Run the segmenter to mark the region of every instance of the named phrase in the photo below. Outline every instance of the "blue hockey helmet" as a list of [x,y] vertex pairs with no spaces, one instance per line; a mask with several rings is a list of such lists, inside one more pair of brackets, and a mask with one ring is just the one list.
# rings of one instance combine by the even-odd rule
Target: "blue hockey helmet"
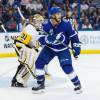
[[50,14],[51,16],[57,13],[62,13],[62,11],[60,7],[51,7],[50,12]]

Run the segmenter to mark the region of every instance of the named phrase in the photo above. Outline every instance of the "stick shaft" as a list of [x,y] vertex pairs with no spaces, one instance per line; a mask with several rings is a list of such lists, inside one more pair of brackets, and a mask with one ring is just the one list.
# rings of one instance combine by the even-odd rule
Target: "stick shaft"
[[19,13],[22,19],[25,20],[25,18],[22,13],[19,7],[17,7]]

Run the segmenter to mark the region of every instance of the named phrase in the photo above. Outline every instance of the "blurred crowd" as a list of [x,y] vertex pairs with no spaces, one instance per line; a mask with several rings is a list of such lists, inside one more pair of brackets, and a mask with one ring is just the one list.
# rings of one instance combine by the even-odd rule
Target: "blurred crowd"
[[[63,16],[68,16],[69,12],[71,13],[71,18],[75,19],[77,21],[78,25],[78,30],[100,30],[100,1],[98,0],[80,0],[80,4],[79,6],[78,0],[0,0],[0,22],[2,22],[5,26],[7,30],[7,31],[12,32],[21,31],[23,22],[22,21],[18,12],[17,7],[19,6],[25,18],[31,18],[31,17],[35,12],[39,12],[47,19],[49,16],[48,11],[49,13],[49,8],[52,6],[60,6],[62,8],[63,12]],[[0,33],[1,32],[4,30],[0,29]]]

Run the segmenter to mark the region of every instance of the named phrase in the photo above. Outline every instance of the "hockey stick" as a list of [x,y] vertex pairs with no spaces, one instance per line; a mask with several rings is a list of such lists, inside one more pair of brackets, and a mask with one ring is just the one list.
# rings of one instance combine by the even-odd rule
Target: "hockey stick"
[[23,20],[27,20],[25,18],[21,12],[20,8],[18,7],[17,7],[19,14]]
[[24,21],[24,25],[22,26],[26,27],[24,26],[30,21],[24,17],[19,7],[17,7],[18,12],[23,21]]
[[[35,74],[33,72],[30,68],[28,64],[24,63],[25,64],[27,69],[31,75],[35,78],[36,78]],[[2,23],[1,28],[2,28],[9,38],[10,39],[9,35],[8,35],[7,31]],[[15,45],[14,43],[13,46],[14,50],[15,49],[19,56],[20,56],[20,52],[19,51]],[[11,38],[11,40],[12,40],[12,39]],[[22,61],[22,63],[23,63],[23,62]]]

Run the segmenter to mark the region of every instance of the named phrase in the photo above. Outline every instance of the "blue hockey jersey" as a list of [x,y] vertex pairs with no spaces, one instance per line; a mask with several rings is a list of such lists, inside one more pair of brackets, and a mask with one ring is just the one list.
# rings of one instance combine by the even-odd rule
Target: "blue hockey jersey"
[[70,22],[65,19],[62,19],[60,23],[56,26],[53,26],[51,20],[46,21],[43,25],[43,30],[48,34],[55,34],[55,35],[57,34],[61,34],[61,38],[60,42],[58,42],[54,44],[46,44],[47,46],[55,51],[61,51],[67,49],[65,48],[69,48],[63,44],[69,45],[70,40],[72,45],[74,43],[79,43],[79,40],[78,35],[75,31],[73,27]]

